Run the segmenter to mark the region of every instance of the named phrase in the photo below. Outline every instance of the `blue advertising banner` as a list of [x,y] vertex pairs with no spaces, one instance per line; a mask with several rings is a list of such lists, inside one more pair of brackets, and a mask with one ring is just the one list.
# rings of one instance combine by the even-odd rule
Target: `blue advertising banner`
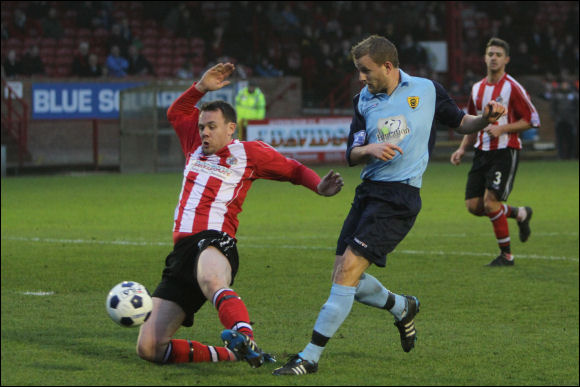
[[[104,83],[85,83],[32,83],[32,119],[119,119],[119,108],[120,90],[144,85],[144,82]],[[241,87],[232,85],[219,90],[207,93],[200,102],[218,99],[234,104],[235,92]],[[160,91],[157,96],[157,107],[168,108],[178,96],[182,94],[188,86],[184,86],[182,90],[170,91]]]
[[114,119],[119,117],[119,102],[120,90],[143,85],[143,82],[128,82],[124,83],[32,83],[32,119]]

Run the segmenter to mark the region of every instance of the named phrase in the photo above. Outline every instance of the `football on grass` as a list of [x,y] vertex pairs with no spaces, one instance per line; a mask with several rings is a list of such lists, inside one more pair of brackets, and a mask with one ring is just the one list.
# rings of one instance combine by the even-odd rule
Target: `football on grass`
[[150,295],[145,286],[133,281],[125,281],[118,284],[112,288],[107,297],[106,304],[107,311],[112,320],[123,327],[134,327],[142,325],[149,317],[152,311],[153,303]]

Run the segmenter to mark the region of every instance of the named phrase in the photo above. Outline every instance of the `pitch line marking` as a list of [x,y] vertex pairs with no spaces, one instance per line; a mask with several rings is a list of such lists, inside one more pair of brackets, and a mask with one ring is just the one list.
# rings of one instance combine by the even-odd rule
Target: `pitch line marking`
[[[111,241],[76,239],[63,239],[49,238],[27,237],[14,237],[2,236],[1,240],[8,240],[28,242],[54,243],[77,244],[93,244],[110,245],[133,246],[173,246],[173,243],[167,242],[126,241]],[[478,252],[470,252],[454,251],[450,252],[440,251],[410,250],[395,250],[394,253],[414,255],[447,255],[472,256],[480,256],[491,257],[497,255],[492,253]],[[290,249],[313,250],[330,250],[334,252],[335,248],[330,246],[318,246],[286,245],[252,245],[242,246],[243,248],[266,249]],[[515,254],[515,258],[554,260],[558,260],[579,262],[579,257],[553,256],[545,256],[534,254]],[[248,238],[242,237],[243,240]]]
[[21,292],[19,293],[24,295],[41,296],[47,296],[54,295],[54,292],[50,291],[49,292],[41,291],[24,291],[26,292]]

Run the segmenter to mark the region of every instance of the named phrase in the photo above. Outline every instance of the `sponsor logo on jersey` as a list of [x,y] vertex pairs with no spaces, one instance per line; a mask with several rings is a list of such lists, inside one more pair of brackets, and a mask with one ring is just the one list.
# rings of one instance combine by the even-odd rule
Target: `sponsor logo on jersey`
[[403,115],[398,115],[400,116],[396,116],[378,120],[377,141],[380,142],[384,142],[396,145],[400,143],[410,132],[410,130],[407,125],[407,121]]
[[208,161],[204,161],[192,158],[189,163],[188,167],[186,169],[186,173],[190,172],[190,171],[203,174],[208,174],[212,176],[221,180],[225,180],[231,176],[233,172],[231,169],[224,166],[218,165]]

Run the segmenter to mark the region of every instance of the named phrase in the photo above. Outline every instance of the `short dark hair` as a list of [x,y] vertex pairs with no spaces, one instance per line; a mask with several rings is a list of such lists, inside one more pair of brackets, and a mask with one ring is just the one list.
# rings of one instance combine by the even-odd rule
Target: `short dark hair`
[[493,37],[487,42],[485,50],[487,53],[487,48],[491,46],[495,46],[503,48],[507,57],[508,56],[510,55],[510,48],[509,44],[505,41],[501,39],[496,37]]
[[201,106],[200,110],[201,112],[208,111],[215,111],[220,110],[225,118],[225,122],[228,123],[232,122],[237,124],[237,117],[236,112],[232,105],[225,101],[221,100],[217,100],[213,101],[207,102]]
[[399,68],[399,62],[397,49],[393,43],[384,37],[376,35],[372,35],[350,48],[353,59],[354,61],[368,54],[374,62],[379,65],[383,64],[387,61],[391,62],[395,68]]

